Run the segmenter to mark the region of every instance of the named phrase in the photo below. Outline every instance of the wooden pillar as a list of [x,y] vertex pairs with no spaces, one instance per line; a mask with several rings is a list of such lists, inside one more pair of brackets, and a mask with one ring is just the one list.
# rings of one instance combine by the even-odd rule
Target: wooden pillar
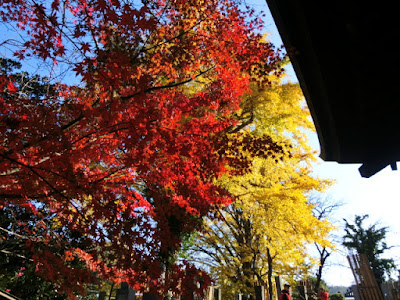
[[348,256],[348,260],[357,284],[358,292],[361,300],[384,300],[383,295],[381,290],[377,283],[373,273],[366,255],[361,253],[360,255],[356,255]]
[[303,285],[299,285],[301,286],[296,286],[296,288],[300,295],[301,299],[309,300],[308,299],[308,297],[305,286]]

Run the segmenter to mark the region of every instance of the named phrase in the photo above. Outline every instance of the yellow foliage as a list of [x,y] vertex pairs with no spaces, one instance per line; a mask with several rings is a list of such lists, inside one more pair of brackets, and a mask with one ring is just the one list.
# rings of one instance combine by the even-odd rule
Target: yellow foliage
[[239,116],[241,130],[246,130],[249,134],[257,136],[269,135],[286,149],[279,157],[263,158],[254,158],[251,172],[242,176],[226,176],[220,180],[220,185],[238,198],[234,203],[219,212],[221,218],[213,221],[207,220],[206,231],[198,236],[195,247],[202,255],[202,262],[209,265],[210,271],[221,287],[228,293],[240,292],[245,293],[252,292],[254,284],[261,281],[267,283],[271,274],[278,275],[306,274],[311,264],[316,262],[307,254],[307,245],[314,242],[330,247],[331,245],[327,237],[333,227],[327,220],[318,220],[312,213],[313,206],[308,199],[308,194],[313,191],[323,191],[333,183],[329,180],[316,178],[312,175],[311,162],[315,161],[315,154],[307,144],[306,130],[314,129],[299,86],[292,83],[281,83],[281,78],[271,77],[272,86],[262,90],[253,85],[253,93],[243,99]]

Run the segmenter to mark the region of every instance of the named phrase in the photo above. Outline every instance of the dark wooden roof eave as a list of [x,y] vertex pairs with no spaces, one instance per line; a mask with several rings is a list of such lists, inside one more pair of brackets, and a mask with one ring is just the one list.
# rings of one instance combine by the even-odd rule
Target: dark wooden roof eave
[[396,57],[397,51],[392,42],[394,37],[400,37],[395,16],[391,17],[387,7],[367,4],[361,1],[330,1],[266,0],[290,58],[314,120],[321,148],[321,158],[327,161],[335,161],[339,163],[362,163],[360,170],[362,176],[369,177],[390,164],[395,169],[395,162],[400,160],[400,134],[397,114],[400,110],[400,101],[394,101],[397,97],[397,78],[388,76],[392,67],[396,68],[399,62],[392,60],[386,64],[377,58],[380,45],[393,44],[381,58]]

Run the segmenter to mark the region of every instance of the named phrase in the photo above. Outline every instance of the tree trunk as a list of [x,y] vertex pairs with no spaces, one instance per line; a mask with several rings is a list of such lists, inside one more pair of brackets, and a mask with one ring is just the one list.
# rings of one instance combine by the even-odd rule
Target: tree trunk
[[330,255],[331,253],[327,251],[325,247],[323,247],[321,251],[318,247],[318,250],[320,254],[320,265],[316,274],[316,283],[314,287],[314,292],[317,293],[318,293],[322,277],[322,273],[326,260]]
[[271,256],[269,248],[267,248],[267,252],[268,268],[268,288],[269,300],[273,300],[273,284],[272,282],[273,260],[272,256]]

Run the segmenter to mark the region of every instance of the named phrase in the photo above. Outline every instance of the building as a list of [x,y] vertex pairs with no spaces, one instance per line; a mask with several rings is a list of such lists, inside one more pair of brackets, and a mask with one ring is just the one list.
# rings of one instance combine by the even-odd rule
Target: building
[[397,72],[399,65],[398,53],[400,50],[396,45],[400,35],[397,12],[395,8],[395,2],[386,1],[376,2],[368,2],[357,0],[348,1],[340,0],[335,1],[289,0],[266,0],[289,55],[303,91],[316,127],[321,149],[321,158],[326,161],[335,161],[339,163],[361,163],[360,172],[363,177],[369,177],[389,165],[396,170],[396,161],[400,160],[400,98],[397,92],[399,84]]

